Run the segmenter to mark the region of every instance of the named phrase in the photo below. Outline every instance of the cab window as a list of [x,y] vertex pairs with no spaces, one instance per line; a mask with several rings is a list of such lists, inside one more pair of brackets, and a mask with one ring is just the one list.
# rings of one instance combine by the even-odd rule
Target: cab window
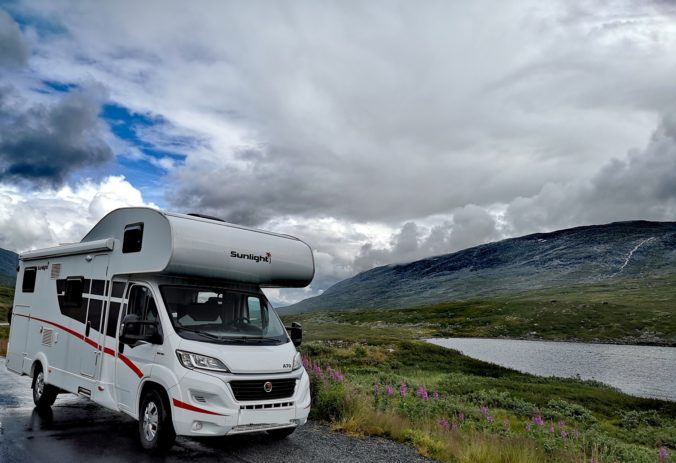
[[135,285],[131,287],[129,294],[129,300],[127,312],[127,315],[136,315],[139,321],[155,321],[159,319],[158,310],[151,291],[147,286]]

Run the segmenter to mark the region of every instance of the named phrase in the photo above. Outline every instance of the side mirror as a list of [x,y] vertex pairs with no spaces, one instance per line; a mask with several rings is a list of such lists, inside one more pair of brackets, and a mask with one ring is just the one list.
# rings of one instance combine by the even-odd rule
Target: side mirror
[[153,344],[162,344],[163,340],[160,328],[159,321],[138,320],[137,315],[127,315],[123,320],[120,332],[119,341],[124,344],[134,347],[143,342]]
[[291,326],[290,328],[286,328],[289,333],[292,343],[297,347],[301,345],[303,336],[302,331],[302,325],[296,322],[292,322]]

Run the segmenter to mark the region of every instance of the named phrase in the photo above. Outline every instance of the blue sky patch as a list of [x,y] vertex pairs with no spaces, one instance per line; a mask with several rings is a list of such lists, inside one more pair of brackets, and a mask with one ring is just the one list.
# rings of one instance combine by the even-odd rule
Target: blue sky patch
[[129,182],[142,191],[146,200],[152,201],[162,206],[164,177],[167,173],[166,169],[158,163],[162,160],[170,160],[174,165],[183,163],[187,155],[177,151],[182,148],[187,149],[196,145],[197,141],[188,137],[174,137],[168,135],[161,140],[161,146],[143,137],[143,132],[158,127],[170,125],[164,117],[135,112],[123,106],[112,103],[103,105],[100,117],[108,123],[114,135],[127,143],[139,153],[119,153],[115,174],[123,174]]

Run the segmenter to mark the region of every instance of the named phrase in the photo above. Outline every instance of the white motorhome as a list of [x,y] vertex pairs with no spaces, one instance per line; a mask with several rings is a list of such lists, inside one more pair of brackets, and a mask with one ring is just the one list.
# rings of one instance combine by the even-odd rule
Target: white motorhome
[[58,393],[67,392],[82,395],[105,407],[123,412],[138,420],[140,441],[148,451],[170,448],[176,434],[188,436],[215,436],[266,430],[271,436],[284,437],[306,422],[310,407],[309,379],[295,346],[301,344],[302,328],[296,323],[287,331],[262,292],[260,287],[305,287],[314,277],[314,262],[311,249],[297,238],[242,227],[204,216],[168,213],[146,208],[122,208],[109,213],[78,243],[21,253],[10,330],[6,367],[17,373],[32,376],[33,397],[37,408],[51,407]]

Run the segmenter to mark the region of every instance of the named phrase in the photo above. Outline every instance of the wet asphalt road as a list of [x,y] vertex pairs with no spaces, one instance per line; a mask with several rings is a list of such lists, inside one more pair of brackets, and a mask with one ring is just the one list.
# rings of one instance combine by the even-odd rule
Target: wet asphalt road
[[412,448],[380,438],[352,438],[331,431],[326,427],[310,422],[282,441],[270,441],[265,433],[231,437],[190,439],[179,437],[175,445],[166,456],[156,457],[145,454],[138,443],[136,435],[137,423],[125,415],[107,410],[86,399],[67,394],[60,395],[49,414],[39,414],[33,407],[29,378],[16,375],[7,371],[4,358],[0,358],[0,463],[47,461],[58,462],[130,462],[138,463],[166,461],[261,463],[312,462],[368,463],[431,462],[416,454]]

